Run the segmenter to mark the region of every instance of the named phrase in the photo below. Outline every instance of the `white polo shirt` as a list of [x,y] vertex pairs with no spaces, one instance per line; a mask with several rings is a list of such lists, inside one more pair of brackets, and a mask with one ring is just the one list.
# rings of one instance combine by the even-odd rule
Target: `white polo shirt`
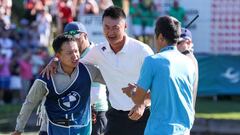
[[83,62],[97,65],[99,68],[107,85],[109,93],[109,99],[111,106],[115,109],[120,110],[127,111],[131,110],[134,105],[134,104],[130,98],[125,95],[122,91],[122,88],[128,86],[128,83],[135,83],[138,79],[140,72],[141,67],[146,56],[152,55],[154,53],[153,52],[149,46],[141,42],[129,37],[126,34],[126,40],[124,46],[121,51],[120,51],[116,54],[114,53],[110,47],[109,43],[105,42],[95,46],[89,51],[85,57],[81,59],[81,62]]

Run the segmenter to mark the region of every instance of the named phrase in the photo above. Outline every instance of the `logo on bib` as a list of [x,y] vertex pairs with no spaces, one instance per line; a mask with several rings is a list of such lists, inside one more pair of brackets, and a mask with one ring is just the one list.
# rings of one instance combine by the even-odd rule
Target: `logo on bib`
[[66,111],[72,110],[73,109],[79,104],[81,96],[80,98],[80,96],[77,92],[73,91],[71,92],[67,95],[66,96],[59,99],[58,98],[58,103],[61,108]]

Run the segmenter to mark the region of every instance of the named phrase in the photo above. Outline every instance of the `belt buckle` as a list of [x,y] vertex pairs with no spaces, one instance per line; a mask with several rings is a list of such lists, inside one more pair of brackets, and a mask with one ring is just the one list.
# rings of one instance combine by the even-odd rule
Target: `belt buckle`
[[62,119],[60,120],[55,120],[54,123],[65,126],[69,126],[69,120],[67,119]]

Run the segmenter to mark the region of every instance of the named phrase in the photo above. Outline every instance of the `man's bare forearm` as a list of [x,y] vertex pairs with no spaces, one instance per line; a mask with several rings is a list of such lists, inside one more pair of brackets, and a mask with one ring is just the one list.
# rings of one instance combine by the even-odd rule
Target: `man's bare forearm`
[[150,91],[149,93],[148,91],[144,99],[144,103],[146,107],[152,106],[151,105],[151,104]]
[[148,95],[148,92],[146,92],[142,89],[140,87],[136,87],[138,88],[134,88],[136,89],[132,91],[131,96],[131,97],[133,101],[136,105],[140,105],[145,104],[146,105],[150,103],[150,95]]

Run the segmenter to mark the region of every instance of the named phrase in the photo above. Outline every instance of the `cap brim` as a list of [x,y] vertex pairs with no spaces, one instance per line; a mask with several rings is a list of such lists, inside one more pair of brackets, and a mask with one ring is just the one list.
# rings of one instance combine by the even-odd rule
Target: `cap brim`
[[186,39],[184,38],[180,37],[178,41],[179,42],[184,41]]
[[179,40],[179,42],[186,40],[191,40],[191,38],[187,37],[180,37]]

